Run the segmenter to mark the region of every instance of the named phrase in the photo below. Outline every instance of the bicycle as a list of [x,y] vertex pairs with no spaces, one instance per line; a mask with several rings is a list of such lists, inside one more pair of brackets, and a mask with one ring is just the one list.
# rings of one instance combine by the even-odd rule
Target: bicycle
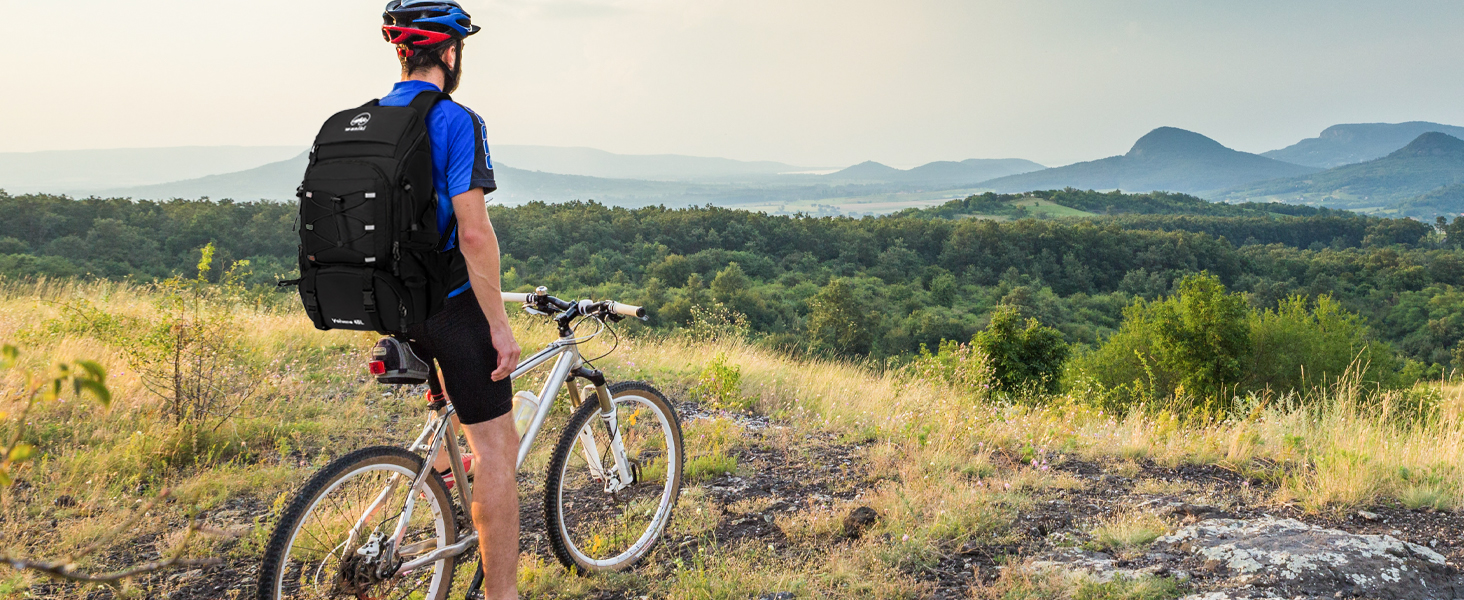
[[[444,403],[434,366],[427,380],[433,395],[422,431],[408,448],[379,446],[357,450],[331,462],[306,483],[281,516],[267,546],[259,580],[258,597],[263,600],[294,598],[403,598],[445,600],[479,541],[469,516],[471,492],[450,405]],[[580,346],[625,318],[646,316],[643,308],[613,302],[567,301],[552,297],[542,287],[531,294],[502,294],[506,303],[521,302],[526,312],[551,319],[558,327],[559,338],[520,363],[512,375],[515,379],[555,360],[538,399],[538,408],[521,439],[515,470],[521,470],[562,389],[575,407],[550,457],[544,493],[544,508],[550,546],[560,563],[579,574],[629,569],[647,556],[668,527],[680,490],[684,456],[678,415],[663,394],[646,382],[611,383],[580,354]],[[431,466],[445,446],[461,504],[456,506],[442,476]],[[467,593],[469,598],[482,587],[482,568],[475,568]],[[577,327],[588,320],[600,326],[593,334],[577,337]],[[586,382],[591,391],[582,394],[579,381]]]

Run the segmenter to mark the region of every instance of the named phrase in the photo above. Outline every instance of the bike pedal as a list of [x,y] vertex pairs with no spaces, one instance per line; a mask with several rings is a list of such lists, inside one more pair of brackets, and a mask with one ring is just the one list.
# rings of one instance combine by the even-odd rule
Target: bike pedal
[[464,600],[485,600],[486,596],[481,590],[477,590],[466,593]]

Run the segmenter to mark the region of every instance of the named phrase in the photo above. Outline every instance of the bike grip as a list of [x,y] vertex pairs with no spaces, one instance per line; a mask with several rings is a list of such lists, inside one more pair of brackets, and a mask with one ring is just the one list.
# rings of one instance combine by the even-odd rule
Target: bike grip
[[503,302],[508,303],[518,302],[519,303],[528,303],[531,296],[529,293],[509,293],[505,292],[501,294]]
[[612,312],[623,316],[639,318],[645,318],[646,314],[645,308],[616,302],[611,305]]

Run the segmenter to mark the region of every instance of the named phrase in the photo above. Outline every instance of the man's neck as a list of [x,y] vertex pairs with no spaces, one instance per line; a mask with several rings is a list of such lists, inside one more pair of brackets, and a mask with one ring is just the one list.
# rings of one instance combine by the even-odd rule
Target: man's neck
[[402,81],[420,81],[432,83],[437,86],[439,90],[446,88],[446,79],[445,75],[440,68],[434,68],[409,75],[403,75]]

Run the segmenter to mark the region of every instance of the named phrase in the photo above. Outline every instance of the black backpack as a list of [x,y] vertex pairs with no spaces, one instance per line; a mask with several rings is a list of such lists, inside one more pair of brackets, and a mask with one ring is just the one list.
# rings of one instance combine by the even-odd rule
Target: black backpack
[[387,335],[400,334],[439,311],[448,293],[468,282],[467,269],[460,250],[443,251],[456,234],[456,218],[451,220],[445,234],[438,234],[438,206],[425,116],[438,101],[451,99],[446,93],[421,92],[408,107],[382,107],[378,101],[336,114],[326,122],[316,139],[302,185],[296,190],[299,199],[300,269],[299,291],[307,313],[317,328],[374,331]]

